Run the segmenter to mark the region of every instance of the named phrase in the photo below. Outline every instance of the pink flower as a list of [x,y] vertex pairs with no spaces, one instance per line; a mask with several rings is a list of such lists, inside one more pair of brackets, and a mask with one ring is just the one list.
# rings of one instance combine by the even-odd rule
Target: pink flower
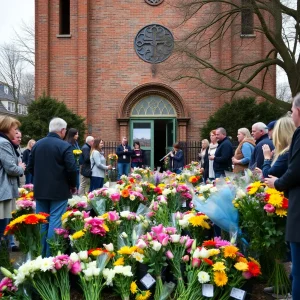
[[108,214],[108,220],[112,222],[115,221],[119,220],[120,218],[117,212],[115,211],[109,211]]
[[166,257],[169,259],[173,259],[174,257],[173,253],[169,250],[166,252]]
[[68,230],[61,228],[55,228],[54,230],[57,235],[60,235],[64,237],[64,238],[68,238],[69,234]]
[[180,244],[185,244],[189,238],[188,236],[181,236],[180,239]]
[[231,245],[231,243],[229,241],[223,240],[219,237],[215,237],[214,240],[216,243],[216,247],[219,248],[223,246]]
[[189,261],[189,255],[186,255],[182,257],[182,261],[187,262]]
[[157,238],[159,242],[163,244],[163,240],[164,242],[166,238],[167,242],[164,246],[166,246],[168,242],[169,238],[169,235],[164,233],[161,233],[157,235]]
[[252,274],[248,271],[244,272],[243,271],[242,275],[245,279],[249,279],[252,278]]
[[145,215],[149,218],[151,218],[155,216],[155,212],[151,211],[152,212],[149,212]]
[[138,248],[143,249],[147,247],[147,245],[144,240],[140,239],[139,239],[136,245]]
[[166,233],[170,235],[175,234],[177,230],[175,229],[177,228],[171,227],[166,227],[165,230]]
[[87,207],[87,203],[83,201],[79,202],[77,204],[78,209],[79,208],[86,208]]
[[185,248],[190,248],[192,245],[194,241],[194,239],[190,239],[190,238],[186,241]]
[[163,233],[163,225],[161,224],[157,225],[159,226],[155,226],[150,229],[157,235],[157,236],[162,233]]
[[75,261],[77,262],[74,262],[70,270],[71,273],[75,275],[76,275],[82,271],[80,270],[82,270],[80,261]]
[[274,206],[270,204],[266,204],[264,207],[264,210],[268,213],[274,213],[276,209],[275,208]]
[[90,217],[90,211],[86,212],[87,211],[84,211],[82,212],[83,216],[84,220],[85,219]]
[[110,195],[111,200],[114,202],[119,202],[120,200],[120,194],[118,193],[114,193]]
[[90,199],[93,199],[95,196],[93,192],[90,192],[88,195],[89,200]]
[[201,260],[197,258],[193,258],[192,261],[192,267],[200,267],[201,263]]
[[152,208],[154,211],[158,211],[159,207],[159,205],[157,201],[154,201],[152,207]]

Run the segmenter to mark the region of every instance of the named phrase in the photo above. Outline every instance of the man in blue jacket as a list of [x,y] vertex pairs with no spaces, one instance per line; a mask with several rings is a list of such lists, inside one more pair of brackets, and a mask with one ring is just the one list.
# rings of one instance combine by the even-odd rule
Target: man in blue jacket
[[269,146],[272,152],[274,150],[274,146],[268,135],[268,128],[265,124],[261,122],[258,122],[252,125],[252,135],[255,140],[256,144],[256,146],[252,154],[250,163],[249,164],[249,168],[253,169],[257,168],[262,169],[262,168],[264,161],[264,156],[262,148],[265,144],[269,145]]
[[122,175],[124,175],[128,176],[128,174],[130,170],[130,161],[132,153],[132,150],[130,146],[128,146],[128,141],[126,137],[123,137],[122,142],[116,149],[116,153],[118,157],[118,165],[117,163],[118,169],[118,175],[117,179],[119,180]]
[[215,178],[220,178],[221,176],[225,177],[225,171],[232,171],[232,165],[233,149],[232,144],[228,138],[227,139],[227,134],[225,129],[221,127],[217,129],[216,130],[216,137],[218,142],[218,146],[216,150],[215,155],[211,155],[209,156],[209,160],[213,160],[213,166],[215,174]]
[[61,227],[61,217],[66,210],[68,199],[72,197],[72,193],[76,193],[76,173],[77,169],[75,159],[71,149],[71,145],[63,140],[66,133],[67,124],[62,118],[55,118],[50,121],[49,128],[49,134],[44,138],[37,142],[32,149],[27,168],[30,173],[34,176],[34,193],[36,201],[36,213],[44,212],[49,214],[49,224],[42,224],[41,233],[43,237],[42,245],[43,249],[43,256],[50,257],[50,249],[46,239],[51,239],[54,235],[54,229]]

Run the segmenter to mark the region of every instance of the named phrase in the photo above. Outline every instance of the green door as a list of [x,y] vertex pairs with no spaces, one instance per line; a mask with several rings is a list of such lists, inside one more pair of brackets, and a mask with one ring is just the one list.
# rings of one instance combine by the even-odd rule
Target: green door
[[141,149],[145,150],[144,155],[144,166],[147,167],[151,167],[152,171],[153,170],[154,166],[154,121],[152,120],[131,120],[130,127],[130,133],[131,131],[130,140],[130,144],[133,148],[133,143],[137,141],[141,142],[140,143]]

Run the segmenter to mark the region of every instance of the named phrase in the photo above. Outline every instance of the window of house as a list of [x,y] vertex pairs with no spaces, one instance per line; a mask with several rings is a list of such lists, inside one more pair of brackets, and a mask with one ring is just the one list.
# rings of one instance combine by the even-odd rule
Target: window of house
[[22,114],[22,105],[20,104],[18,104],[18,114]]
[[4,86],[4,93],[7,94],[8,94],[9,91],[8,86]]
[[11,102],[8,102],[8,111],[15,112],[15,103]]
[[59,34],[62,35],[69,35],[70,33],[70,0],[60,0],[59,13],[59,23],[60,21],[59,28]]
[[253,9],[249,0],[240,0],[242,1],[241,18],[241,34],[244,35],[253,35],[254,33],[254,20]]

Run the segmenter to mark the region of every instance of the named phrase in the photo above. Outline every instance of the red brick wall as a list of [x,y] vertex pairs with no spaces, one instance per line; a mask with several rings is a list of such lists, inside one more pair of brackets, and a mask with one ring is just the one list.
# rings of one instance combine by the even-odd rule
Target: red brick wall
[[[136,55],[133,44],[135,36],[140,29],[148,24],[155,23],[163,25],[170,29],[176,38],[182,35],[185,29],[176,26],[179,19],[178,12],[165,1],[160,6],[150,6],[143,0],[114,1],[110,0],[71,0],[71,37],[65,38],[57,37],[59,30],[59,0],[36,0],[36,95],[40,96],[44,92],[64,102],[75,112],[86,118],[94,136],[99,136],[105,140],[119,140],[121,136],[126,135],[127,126],[120,127],[116,117],[121,103],[128,93],[142,84],[156,82],[166,84],[176,91],[182,98],[190,118],[186,132],[188,140],[199,140],[199,131],[209,116],[219,108],[225,100],[230,100],[233,94],[223,94],[200,83],[186,80],[171,82],[167,77],[165,73],[172,61],[172,57],[165,62],[158,65],[156,75],[152,74],[151,65],[143,61]],[[217,41],[213,47],[211,60],[220,67],[227,67],[242,60],[250,60],[264,56],[269,51],[270,47],[262,35],[258,35],[254,38],[241,38],[238,33],[240,25],[238,19],[224,38]],[[275,95],[275,68],[267,77],[265,90]],[[262,75],[253,81],[257,86],[261,86]],[[252,92],[243,90],[236,95],[248,95]],[[186,131],[179,129],[180,133],[184,136]],[[200,16],[204,21],[207,16]],[[193,21],[186,26],[193,26]],[[209,77],[216,78],[207,72]],[[221,79],[221,83],[227,82]]]

